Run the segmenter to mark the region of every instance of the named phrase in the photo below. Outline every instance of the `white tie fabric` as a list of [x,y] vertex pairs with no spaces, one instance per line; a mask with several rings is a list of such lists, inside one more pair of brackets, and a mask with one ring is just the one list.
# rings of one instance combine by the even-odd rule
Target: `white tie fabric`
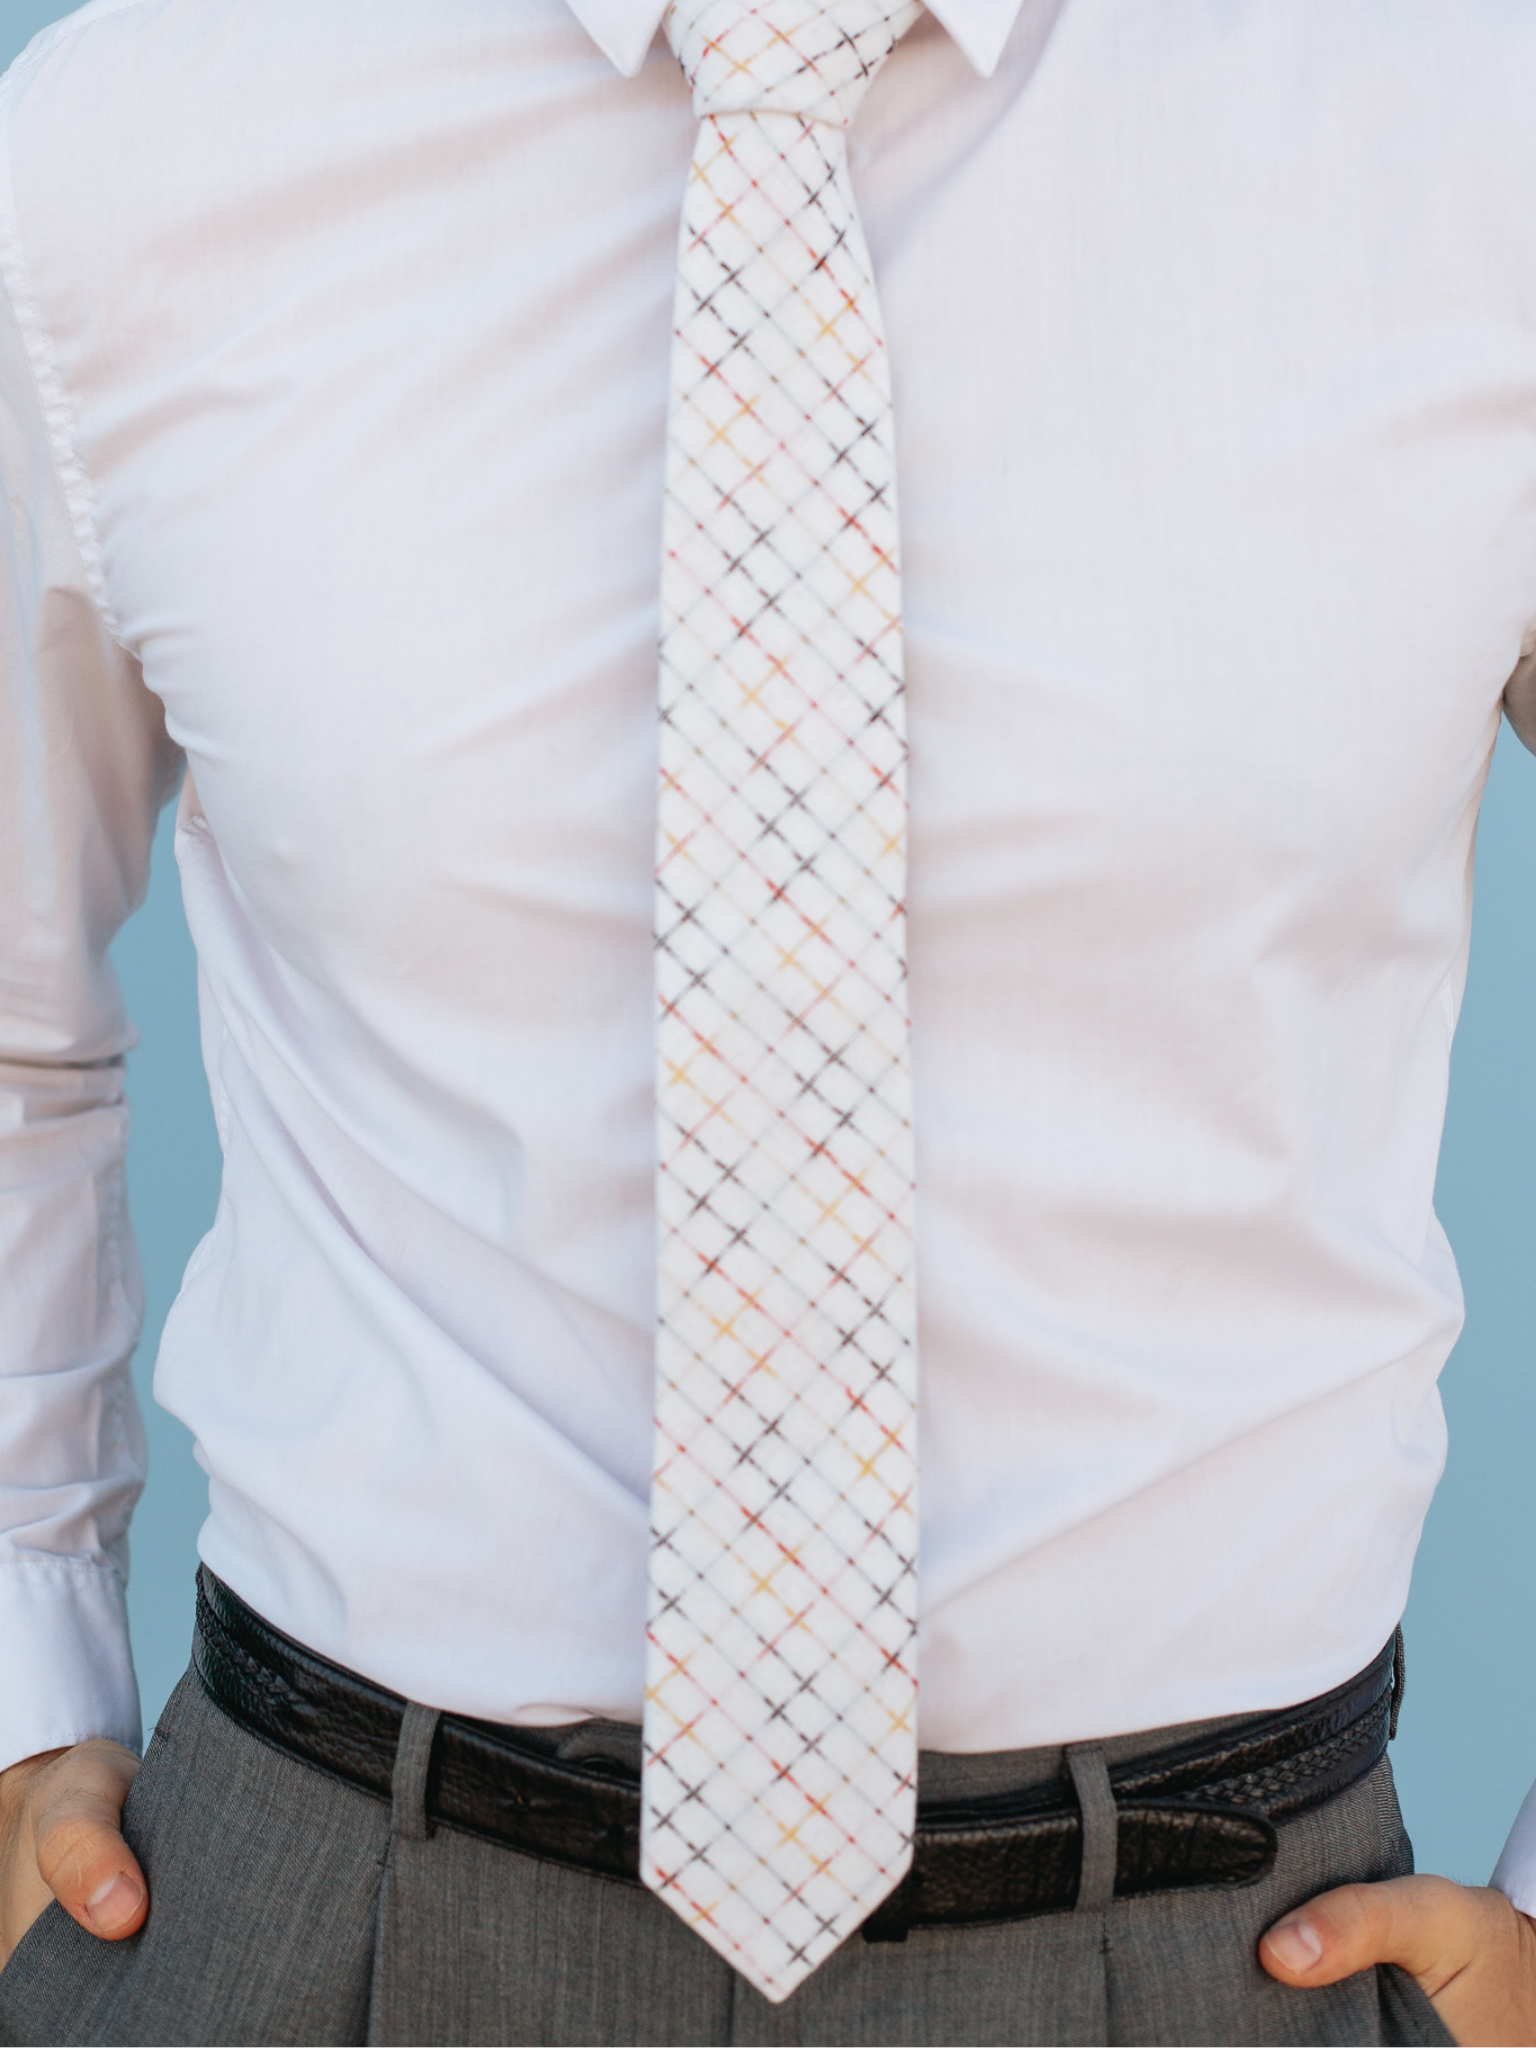
[[682,220],[665,519],[657,894],[659,1306],[642,1839],[642,1877],[768,1999],[782,2000],[868,1915],[908,1868],[916,1812],[916,1400],[912,1142],[905,941],[905,750],[894,462],[887,366],[871,272],[849,185],[844,130],[878,67],[921,10],[914,0],[677,0],[664,21],[702,119]]

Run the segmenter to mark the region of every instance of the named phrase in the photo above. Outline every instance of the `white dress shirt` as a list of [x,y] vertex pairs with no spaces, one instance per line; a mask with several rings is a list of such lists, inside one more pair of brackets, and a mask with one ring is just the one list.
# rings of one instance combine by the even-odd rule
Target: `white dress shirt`
[[[327,1656],[428,1704],[515,1723],[640,1714],[653,1338],[651,890],[661,482],[675,236],[695,122],[647,0],[100,0],[35,43],[0,90],[0,1761],[77,1737],[138,1732],[121,1585],[142,1451],[126,1373],[140,1306],[122,1194],[124,1022],[105,951],[142,889],[154,814],[185,759],[178,847],[225,1171],[221,1202],[165,1331],[156,1393],[194,1432],[212,1490],[201,1554],[262,1615]],[[900,470],[911,751],[911,961],[919,1189],[923,1744],[962,1752],[1089,1737],[1296,1702],[1355,1673],[1396,1624],[1445,1439],[1435,1381],[1462,1319],[1456,1273],[1430,1203],[1467,938],[1472,832],[1501,702],[1536,612],[1536,8],[1513,0],[936,0],[870,90],[850,143],[891,346]],[[1536,1814],[1503,1879],[1536,1910]]]

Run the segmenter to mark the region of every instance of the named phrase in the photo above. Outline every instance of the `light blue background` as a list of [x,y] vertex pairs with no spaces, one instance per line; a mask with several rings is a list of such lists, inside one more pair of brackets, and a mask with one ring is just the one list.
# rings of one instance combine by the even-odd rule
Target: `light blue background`
[[[1472,969],[1455,1054],[1450,1108],[1438,1191],[1439,1209],[1459,1258],[1468,1297],[1468,1323],[1442,1383],[1451,1429],[1451,1458],[1421,1549],[1407,1620],[1409,1688],[1394,1764],[1420,1864],[1475,1883],[1485,1880],[1536,1767],[1536,1328],[1536,1095],[1531,1088],[1531,1027],[1536,1008],[1536,941],[1531,910],[1536,864],[1536,765],[1506,731],[1500,741],[1480,827]],[[196,1534],[205,1490],[185,1432],[149,1402],[149,1382],[158,1333],[192,1247],[213,1216],[219,1163],[196,1037],[194,963],[181,911],[167,815],[157,843],[150,900],[121,937],[115,953],[143,1044],[129,1062],[135,1121],[129,1179],[147,1283],[148,1319],[136,1366],[151,1439],[151,1481],[135,1522],[130,1604],[148,1728],[186,1662]],[[8,63],[31,35],[66,9],[45,0],[0,0],[0,64]]]

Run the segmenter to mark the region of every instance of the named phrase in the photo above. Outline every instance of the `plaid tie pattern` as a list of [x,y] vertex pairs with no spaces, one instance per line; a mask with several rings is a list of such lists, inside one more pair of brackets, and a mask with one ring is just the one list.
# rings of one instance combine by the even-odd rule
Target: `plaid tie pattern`
[[891,403],[877,304],[848,178],[844,130],[877,68],[921,10],[915,0],[674,0],[664,22],[702,117],[682,219],[665,514],[657,892],[659,1303],[642,1842],[643,1879],[770,2000],[782,2000],[868,1915],[909,1866],[915,1809],[915,1402],[912,1145],[905,947],[905,736]]

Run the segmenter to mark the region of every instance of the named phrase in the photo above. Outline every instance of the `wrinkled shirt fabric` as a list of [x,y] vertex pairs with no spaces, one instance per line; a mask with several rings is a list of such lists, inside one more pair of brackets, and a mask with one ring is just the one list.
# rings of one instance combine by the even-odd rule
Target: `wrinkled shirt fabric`
[[[143,891],[155,815],[184,767],[177,841],[224,1172],[222,1197],[163,1335],[156,1395],[193,1430],[211,1485],[202,1556],[257,1611],[322,1654],[424,1703],[515,1724],[640,1714],[654,1309],[651,924],[661,486],[676,236],[695,117],[648,0],[99,0],[41,37],[0,88],[0,1763],[83,1736],[139,1734],[122,1584],[144,1449],[127,1376],[142,1304],[123,1195],[125,1020],[106,949]],[[1463,1310],[1431,1194],[1467,946],[1472,834],[1504,692],[1536,616],[1536,9],[1511,0],[938,0],[877,77],[850,130],[850,162],[881,293],[895,391],[906,625],[921,1401],[921,1740],[961,1752],[1089,1738],[1295,1702],[1348,1678],[1392,1633],[1445,1447],[1436,1382]],[[1536,1814],[1501,1879],[1536,1911]]]

